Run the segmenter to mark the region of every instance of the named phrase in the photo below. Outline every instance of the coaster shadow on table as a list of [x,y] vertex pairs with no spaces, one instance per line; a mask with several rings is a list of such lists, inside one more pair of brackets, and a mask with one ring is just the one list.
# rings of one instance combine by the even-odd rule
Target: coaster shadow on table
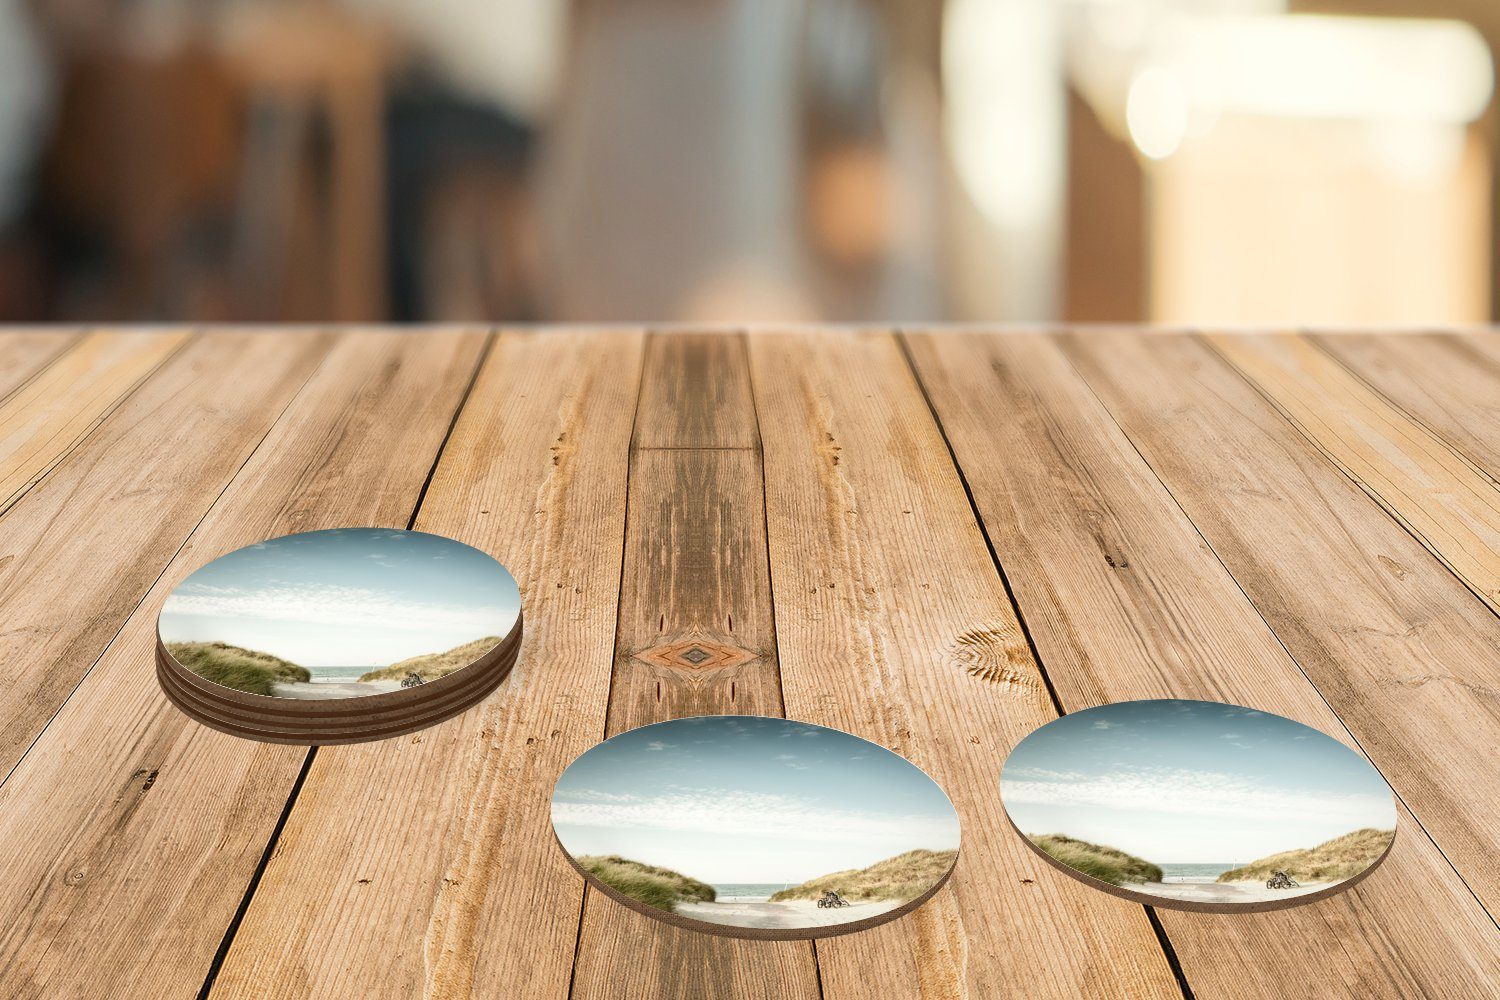
[[443,536],[395,529],[344,528],[282,536],[233,551],[196,570],[169,594],[159,619],[156,652],[157,678],[164,693],[178,708],[201,723],[229,734],[273,743],[319,745],[363,742],[405,734],[446,720],[483,700],[504,680],[516,661],[523,635],[519,591],[509,571],[483,552]]
[[730,937],[781,940],[818,938],[867,929],[904,916],[931,898],[947,880],[957,863],[960,835],[958,816],[945,793],[925,772],[890,750],[841,731],[790,720],[752,716],[711,716],[657,723],[616,735],[581,755],[560,776],[551,801],[554,833],[567,858],[592,887],[625,906],[675,926]]
[[1215,913],[1256,912],[1308,903],[1347,889],[1369,875],[1394,845],[1397,811],[1393,794],[1378,771],[1362,755],[1324,733],[1277,715],[1235,705],[1187,700],[1146,700],[1106,705],[1069,714],[1037,729],[1017,745],[1004,764],[1000,789],[1010,823],[1046,862],[1100,891],[1152,906]]

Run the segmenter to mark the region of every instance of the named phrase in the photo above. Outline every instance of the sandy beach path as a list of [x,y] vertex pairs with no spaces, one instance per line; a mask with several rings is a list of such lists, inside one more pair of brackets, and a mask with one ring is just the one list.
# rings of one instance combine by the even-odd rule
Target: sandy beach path
[[388,692],[400,689],[400,681],[382,681],[368,682],[350,681],[352,682],[300,683],[278,683],[273,686],[273,694],[278,697],[300,700],[324,700],[364,696]]
[[1209,903],[1248,903],[1288,899],[1320,890],[1332,884],[1328,882],[1304,883],[1293,889],[1268,889],[1263,882],[1238,881],[1227,883],[1172,883],[1150,882],[1128,886],[1136,891],[1186,901]]
[[678,915],[709,922],[756,928],[782,929],[839,924],[883,913],[902,905],[900,901],[854,903],[847,907],[832,909],[819,909],[811,899],[779,902],[732,900],[712,903],[680,903],[676,909]]

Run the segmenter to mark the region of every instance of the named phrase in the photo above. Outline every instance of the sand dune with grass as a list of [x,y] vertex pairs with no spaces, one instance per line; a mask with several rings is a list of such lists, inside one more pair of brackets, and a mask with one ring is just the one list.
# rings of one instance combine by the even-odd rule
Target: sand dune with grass
[[[713,886],[675,871],[613,855],[580,857],[575,860],[589,874],[621,894],[653,908],[707,922],[752,928],[789,929],[846,923],[890,911],[930,890],[952,867],[957,851],[913,850],[862,869],[853,869],[820,877],[778,892],[767,899],[719,899]],[[828,888],[841,894],[851,905],[834,908],[819,908],[815,902]]]
[[576,861],[587,872],[609,887],[643,904],[672,913],[682,904],[688,902],[714,902],[717,893],[712,886],[669,869],[642,863],[615,855],[578,857]]
[[359,677],[359,682],[364,683],[405,680],[410,674],[416,674],[425,682],[435,680],[470,664],[501,642],[501,638],[490,636],[471,641],[439,653],[425,654],[399,661],[388,666],[364,674]]
[[500,640],[492,636],[472,641],[442,652],[412,657],[348,680],[314,680],[312,670],[272,654],[219,642],[173,642],[166,645],[172,656],[190,670],[209,681],[247,693],[300,700],[326,700],[379,694],[401,689],[403,680],[415,672],[424,682],[437,679],[469,664],[495,646]]
[[[1109,883],[1151,895],[1188,902],[1219,904],[1252,903],[1287,899],[1319,891],[1364,871],[1384,854],[1395,832],[1363,828],[1311,848],[1282,852],[1220,874],[1215,882],[1163,881],[1163,868],[1127,853],[1060,834],[1028,836],[1031,841],[1056,860],[1080,872]],[[1296,888],[1270,889],[1265,883],[1278,870],[1286,871],[1298,884]]]
[[853,869],[822,876],[773,894],[769,900],[773,903],[806,900],[816,901],[827,891],[834,891],[851,902],[906,902],[924,893],[943,878],[953,866],[957,856],[957,850],[939,851],[917,849],[882,861],[862,869]]
[[1160,883],[1164,876],[1160,867],[1145,860],[1111,847],[1091,843],[1061,834],[1028,835],[1029,840],[1047,854],[1059,862],[1084,874],[1118,886],[1146,883]]
[[220,642],[173,642],[166,644],[168,652],[187,669],[211,682],[252,694],[272,695],[277,685],[305,684],[311,680],[309,669],[270,654]]
[[1365,828],[1348,833],[1308,849],[1298,849],[1278,853],[1223,873],[1217,880],[1222,883],[1244,882],[1263,882],[1279,870],[1284,871],[1294,880],[1301,882],[1338,882],[1361,873],[1383,856],[1394,838],[1396,831]]

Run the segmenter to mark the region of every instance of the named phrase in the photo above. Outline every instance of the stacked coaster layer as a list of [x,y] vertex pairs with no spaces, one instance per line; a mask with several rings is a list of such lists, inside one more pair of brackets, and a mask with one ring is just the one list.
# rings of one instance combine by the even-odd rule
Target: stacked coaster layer
[[323,700],[299,700],[245,693],[205,680],[177,661],[159,637],[156,646],[157,678],[164,693],[180,710],[203,724],[229,734],[266,742],[302,745],[324,745],[358,743],[406,734],[441,722],[470,708],[488,696],[508,674],[516,659],[521,644],[522,624],[519,614],[513,629],[499,644],[469,665],[440,678],[416,686],[373,695]]
[[410,530],[352,527],[325,529],[272,538],[228,552],[195,570],[170,592],[159,614],[155,654],[158,684],[174,705],[199,722],[235,736],[277,743],[309,745],[355,743],[397,736],[439,723],[477,704],[502,682],[514,665],[522,639],[520,592],[514,577],[489,554],[448,537]]

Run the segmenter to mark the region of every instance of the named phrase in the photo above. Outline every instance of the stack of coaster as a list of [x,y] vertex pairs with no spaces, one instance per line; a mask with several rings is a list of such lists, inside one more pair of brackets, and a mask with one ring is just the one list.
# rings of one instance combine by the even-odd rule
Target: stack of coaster
[[356,743],[401,735],[441,722],[479,703],[503,681],[515,663],[521,643],[522,623],[518,586],[509,572],[484,552],[442,536],[390,529],[346,528],[284,536],[233,551],[195,571],[170,593],[159,619],[155,653],[159,685],[173,705],[205,725],[233,735],[273,743],[316,745]]

